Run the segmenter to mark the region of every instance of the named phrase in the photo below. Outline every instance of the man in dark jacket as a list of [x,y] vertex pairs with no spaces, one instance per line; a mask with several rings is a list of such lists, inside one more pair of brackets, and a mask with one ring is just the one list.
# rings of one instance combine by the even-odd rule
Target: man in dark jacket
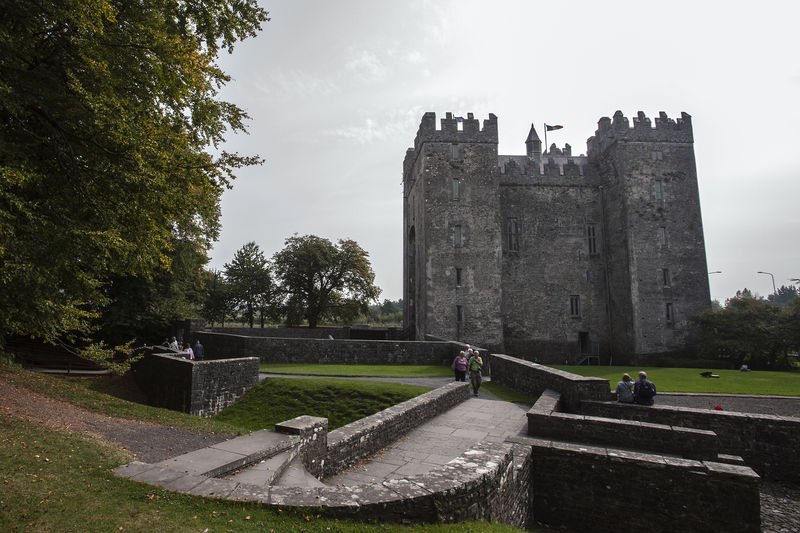
[[647,380],[647,373],[641,370],[638,375],[639,379],[634,386],[634,403],[642,405],[654,405],[654,397],[656,394],[656,388],[653,382]]

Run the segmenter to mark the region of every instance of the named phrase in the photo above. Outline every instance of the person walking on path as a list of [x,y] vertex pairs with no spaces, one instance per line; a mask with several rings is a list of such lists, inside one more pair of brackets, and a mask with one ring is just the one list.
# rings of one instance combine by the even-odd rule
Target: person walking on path
[[472,354],[468,360],[468,366],[470,375],[470,379],[474,396],[477,396],[482,380],[481,370],[483,366],[483,362],[479,352],[474,349]]
[[455,381],[465,382],[467,373],[468,361],[467,357],[464,351],[460,351],[452,363],[451,367],[454,371],[455,377]]
[[641,370],[638,375],[639,379],[634,386],[633,397],[634,395],[634,402],[641,405],[654,405],[654,397],[656,394],[656,388],[653,382],[647,380],[647,373]]
[[622,380],[617,383],[616,391],[617,395],[617,401],[623,403],[633,403],[634,401],[633,390],[634,384],[630,375],[626,373],[622,375]]

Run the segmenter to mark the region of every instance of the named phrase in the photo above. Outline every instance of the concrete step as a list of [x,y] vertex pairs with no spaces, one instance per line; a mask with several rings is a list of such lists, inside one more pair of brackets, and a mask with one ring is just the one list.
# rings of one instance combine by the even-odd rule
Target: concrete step
[[291,461],[280,477],[275,480],[272,484],[279,486],[302,487],[310,488],[313,487],[325,487],[326,485],[309,473],[305,468],[299,455]]
[[290,449],[264,459],[248,467],[225,476],[223,478],[239,482],[261,486],[267,486],[272,484],[284,471],[289,465],[296,453],[294,449]]

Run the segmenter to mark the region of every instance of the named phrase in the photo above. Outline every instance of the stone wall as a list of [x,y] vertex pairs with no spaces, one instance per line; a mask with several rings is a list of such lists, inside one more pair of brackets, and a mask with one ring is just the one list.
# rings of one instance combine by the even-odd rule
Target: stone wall
[[800,477],[800,455],[797,451],[797,444],[800,440],[800,419],[770,415],[663,406],[644,406],[630,405],[622,406],[612,403],[585,401],[580,406],[580,413],[597,416],[709,430],[717,434],[723,453],[739,455],[750,466],[766,479],[781,481],[797,481]]
[[583,399],[607,400],[611,397],[609,384],[607,380],[598,378],[586,377],[555,369],[506,355],[500,354],[490,354],[488,358],[491,368],[492,382],[498,382],[519,392],[537,398],[547,389],[551,389],[561,394],[561,401],[565,410],[569,411],[576,410]]
[[245,357],[257,357],[264,363],[319,364],[358,364],[377,365],[384,364],[449,365],[459,348],[459,344],[444,342],[401,341],[376,341],[372,340],[275,338],[251,337],[209,332],[199,332],[198,336],[205,347],[205,359]]
[[453,382],[401,403],[337,429],[328,434],[328,443],[327,458],[324,470],[326,476],[334,475],[384,448],[424,422],[451,408],[458,403],[469,398],[470,394],[469,382]]
[[249,358],[194,361],[167,354],[150,354],[134,365],[133,370],[138,385],[146,394],[150,405],[166,408],[205,417],[213,416],[242,397],[247,390],[258,383],[258,358]]
[[[650,532],[700,531],[717,532],[760,532],[760,500],[757,475],[748,467],[690,460],[586,445],[536,439],[530,439],[532,450],[532,521],[580,532],[601,532],[646,530]],[[638,527],[641,520],[646,521],[646,527]]]
[[[711,431],[677,426],[623,420],[579,414],[562,413],[558,411],[558,393],[547,389],[527,413],[528,425],[528,434],[539,438],[588,443],[671,454],[680,457],[701,460],[716,460],[720,452],[720,444],[716,434]],[[628,405],[620,405],[619,409],[625,409]]]

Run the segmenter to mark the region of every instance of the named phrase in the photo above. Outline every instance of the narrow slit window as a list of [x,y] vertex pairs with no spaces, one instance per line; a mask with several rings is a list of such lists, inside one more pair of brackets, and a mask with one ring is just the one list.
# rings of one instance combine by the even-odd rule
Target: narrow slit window
[[456,321],[460,323],[463,322],[463,306],[461,305],[456,305]]
[[510,251],[519,251],[520,247],[520,224],[518,218],[513,217],[507,219],[507,249]]
[[658,244],[661,246],[666,246],[667,242],[667,237],[666,228],[662,226],[658,228],[657,235]]
[[455,269],[456,281],[456,286],[459,287],[462,285],[462,270],[461,268],[457,268]]
[[574,318],[581,317],[580,295],[570,295],[570,316]]
[[663,267],[662,272],[662,276],[663,286],[666,287],[671,287],[671,277],[669,269]]
[[452,199],[457,200],[461,199],[462,193],[462,182],[460,178],[454,178],[452,181]]
[[655,180],[654,185],[654,197],[657,202],[662,202],[664,199],[663,180]]
[[672,303],[666,303],[665,306],[665,316],[667,324],[670,325],[674,324],[674,307]]
[[588,250],[589,255],[598,254],[597,237],[597,231],[596,224],[586,224],[586,231]]

